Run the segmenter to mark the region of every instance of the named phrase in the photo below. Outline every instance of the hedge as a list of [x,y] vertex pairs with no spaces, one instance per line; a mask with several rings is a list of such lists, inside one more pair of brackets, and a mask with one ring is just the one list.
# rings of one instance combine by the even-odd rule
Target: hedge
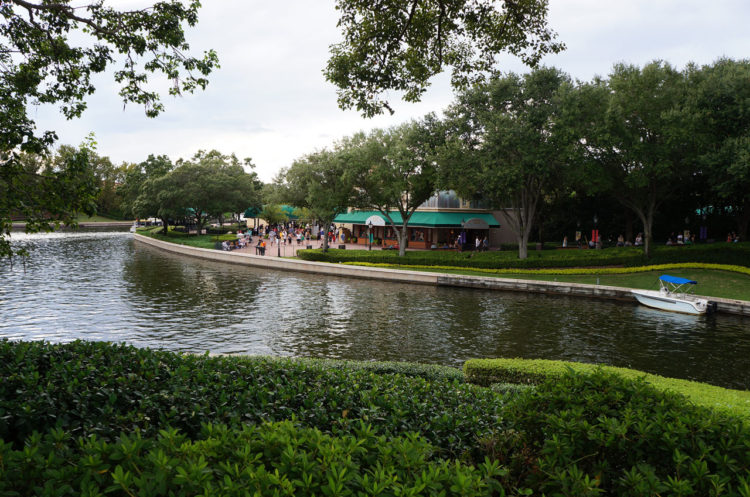
[[561,361],[537,359],[502,358],[499,359],[472,359],[465,362],[464,373],[468,382],[479,385],[487,386],[497,383],[504,383],[528,385],[538,384],[551,378],[555,379],[567,375],[570,371],[591,373],[598,370],[616,374],[624,378],[633,379],[642,379],[660,390],[670,390],[684,395],[697,405],[714,408],[750,419],[750,392],[723,388],[699,382],[664,377],[635,370],[610,366]]
[[74,439],[58,429],[43,436],[32,436],[23,449],[15,450],[8,444],[0,444],[0,495],[115,495],[147,497],[160,495],[181,496],[209,496],[246,495],[266,496],[403,495],[487,496],[502,488],[497,478],[507,474],[496,462],[473,466],[441,460],[430,460],[435,449],[417,435],[409,435],[388,440],[362,424],[353,435],[331,437],[315,429],[297,427],[288,422],[247,426],[233,430],[224,425],[207,425],[193,441],[177,430],[163,430],[153,437],[145,437],[139,432],[124,434],[111,443],[94,438],[81,437]]
[[750,496],[750,424],[725,414],[694,406],[681,395],[657,390],[643,379],[634,381],[612,373],[598,371],[592,374],[568,373],[513,396],[503,410],[503,416],[496,430],[479,441],[482,455],[498,461],[509,471],[504,486],[530,488],[534,495],[567,496],[615,495],[622,496]]
[[747,267],[750,260],[750,241],[736,244],[709,244],[674,247],[654,247],[652,256],[646,260],[641,249],[633,247],[612,248],[601,250],[561,250],[529,251],[528,258],[522,260],[517,258],[517,253],[509,251],[469,252],[437,251],[409,251],[402,258],[394,251],[341,250],[331,249],[325,253],[318,249],[298,251],[298,257],[305,260],[337,263],[348,262],[359,263],[363,262],[394,265],[443,266],[463,268],[505,269],[617,266],[628,267],[659,264],[690,263],[726,264]]
[[0,495],[352,495],[572,495],[705,495],[750,496],[750,425],[746,420],[692,404],[685,396],[655,388],[643,378],[635,380],[600,369],[584,374],[568,370],[528,389],[506,386],[494,390],[457,381],[450,370],[403,365],[404,373],[377,374],[363,364],[334,361],[195,356],[102,343],[77,342],[59,345],[5,341],[0,344]]
[[[428,366],[420,372],[408,365],[402,368],[410,374],[378,374],[361,366],[351,367],[342,362],[333,368],[324,361],[296,361],[289,359],[194,356],[97,342],[76,342],[56,345],[40,342],[14,342],[3,340],[0,345],[0,438],[19,446],[34,431],[42,432],[58,427],[78,436],[91,435],[110,440],[122,431],[129,432],[139,429],[149,437],[169,425],[192,437],[199,433],[203,423],[219,423],[236,426],[295,418],[299,423],[330,433],[349,432],[352,420],[364,420],[388,436],[420,431],[442,454],[458,456],[471,447],[477,434],[492,425],[502,405],[497,393],[460,382],[456,370],[449,374]],[[386,366],[382,369],[396,371],[397,365]]]

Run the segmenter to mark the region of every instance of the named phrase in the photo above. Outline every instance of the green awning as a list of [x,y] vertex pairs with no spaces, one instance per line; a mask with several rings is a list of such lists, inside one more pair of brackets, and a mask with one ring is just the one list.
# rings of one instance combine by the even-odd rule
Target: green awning
[[[437,228],[441,227],[456,228],[460,228],[464,226],[471,229],[499,228],[501,226],[491,213],[459,212],[433,212],[417,211],[410,217],[409,226],[414,227],[426,227]],[[334,220],[335,223],[358,224],[364,225],[370,216],[378,216],[384,219],[387,225],[389,224],[387,218],[377,211],[354,211],[338,215]],[[400,213],[391,211],[390,215],[393,221],[397,224],[403,223]]]

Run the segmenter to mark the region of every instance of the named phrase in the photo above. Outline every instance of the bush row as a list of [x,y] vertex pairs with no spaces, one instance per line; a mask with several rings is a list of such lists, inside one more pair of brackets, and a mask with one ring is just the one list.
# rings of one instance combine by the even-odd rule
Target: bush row
[[2,341],[0,351],[0,475],[0,494],[81,495],[307,495],[618,495],[709,495],[750,496],[750,427],[744,420],[694,405],[683,396],[658,390],[641,379],[633,380],[598,369],[589,374],[566,371],[531,388],[499,387],[497,391],[458,382],[448,370],[403,367],[414,375],[376,374],[361,363],[191,356],[118,345],[78,342],[62,345]]
[[363,424],[351,435],[332,437],[313,429],[296,427],[289,421],[230,429],[225,425],[206,425],[193,441],[175,429],[163,430],[153,437],[145,437],[139,432],[119,437],[111,443],[99,439],[80,437],[75,440],[62,430],[54,430],[44,436],[32,436],[22,450],[14,450],[7,444],[0,444],[0,495],[69,495],[86,496],[121,495],[146,497],[157,496],[209,496],[248,495],[266,496],[405,495],[486,496],[501,488],[498,478],[506,474],[497,462],[472,466],[430,459],[434,449],[419,436],[409,435],[388,440]]
[[534,385],[550,380],[556,380],[573,371],[580,373],[592,373],[599,370],[628,379],[643,379],[657,389],[673,391],[683,395],[698,405],[709,407],[743,417],[750,417],[750,392],[723,388],[703,383],[660,376],[626,368],[562,361],[535,359],[502,359],[474,359],[466,361],[464,365],[464,373],[467,381],[474,384],[485,386],[496,384]]
[[458,379],[460,372],[447,373],[439,368],[385,365],[378,368],[407,374],[377,374],[362,365],[355,367],[321,361],[296,361],[284,359],[194,356],[95,342],[77,342],[55,345],[38,342],[6,342],[0,343],[0,437],[19,448],[33,431],[43,432],[56,426],[77,435],[93,435],[110,440],[122,431],[142,430],[149,437],[168,425],[192,437],[199,433],[202,423],[221,423],[234,426],[295,418],[302,424],[330,433],[348,432],[352,420],[363,420],[388,435],[419,431],[444,454],[458,456],[473,446],[475,435],[492,426],[501,407],[500,396],[489,390],[462,383]]
[[595,266],[642,266],[648,264],[693,263],[707,263],[737,265],[747,267],[750,260],[750,242],[735,244],[711,244],[675,247],[654,247],[652,257],[646,260],[641,249],[633,247],[612,248],[601,250],[562,250],[530,251],[527,259],[519,260],[516,252],[506,251],[475,252],[411,251],[401,258],[396,251],[345,250],[331,249],[325,254],[319,249],[298,251],[298,257],[305,260],[327,262],[364,262],[394,265],[404,264],[423,266],[443,266],[492,269],[509,268],[541,268]]

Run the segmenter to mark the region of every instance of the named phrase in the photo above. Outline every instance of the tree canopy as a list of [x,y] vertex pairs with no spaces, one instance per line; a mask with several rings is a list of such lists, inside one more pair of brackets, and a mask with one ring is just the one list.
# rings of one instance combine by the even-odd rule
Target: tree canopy
[[[124,102],[143,105],[147,116],[154,117],[164,110],[159,93],[151,84],[150,77],[155,74],[172,83],[167,93],[174,95],[206,87],[208,74],[219,65],[216,54],[209,50],[201,58],[190,56],[184,29],[197,23],[198,0],[157,2],[150,7],[136,10],[121,10],[106,5],[100,0],[74,6],[70,0],[45,1],[10,0],[0,3],[0,83],[0,192],[14,190],[14,194],[0,194],[0,257],[12,254],[8,240],[11,216],[23,216],[26,220],[27,232],[47,227],[46,219],[52,212],[64,223],[73,222],[76,212],[89,203],[92,191],[80,190],[81,197],[40,195],[30,192],[42,183],[70,192],[70,184],[84,184],[88,174],[84,165],[85,155],[77,155],[77,167],[67,167],[65,176],[49,170],[31,172],[20,164],[23,153],[46,154],[57,138],[54,130],[37,130],[33,110],[38,105],[59,105],[61,113],[68,119],[79,117],[86,107],[86,97],[94,92],[93,76],[118,63],[114,76]],[[39,208],[30,209],[21,200],[34,195]]]
[[542,68],[523,76],[510,74],[474,88],[460,95],[448,113],[448,142],[445,148],[442,175],[445,183],[466,198],[478,198],[488,201],[495,208],[507,208],[512,214],[506,220],[517,237],[519,248],[519,258],[526,258],[529,235],[534,224],[544,195],[551,189],[567,164],[569,136],[559,120],[561,102],[559,94],[563,86],[569,84],[568,77],[555,68]]
[[526,65],[535,66],[544,55],[561,51],[565,46],[555,40],[556,34],[547,27],[548,0],[519,0],[500,2],[491,0],[337,0],[336,7],[340,13],[339,26],[343,33],[343,41],[331,47],[331,55],[325,71],[326,78],[337,86],[339,106],[345,109],[354,107],[366,117],[393,110],[389,102],[380,96],[390,90],[403,92],[404,101],[419,102],[429,85],[430,78],[442,72],[445,67],[452,67],[452,84],[458,89],[464,89],[481,80],[485,74],[494,70],[498,54],[504,51],[519,57]]

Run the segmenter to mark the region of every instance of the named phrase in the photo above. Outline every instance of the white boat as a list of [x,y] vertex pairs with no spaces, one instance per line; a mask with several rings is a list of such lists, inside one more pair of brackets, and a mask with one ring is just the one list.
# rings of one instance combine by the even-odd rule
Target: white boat
[[704,298],[689,293],[685,290],[690,285],[694,285],[698,282],[683,278],[667,275],[661,275],[659,279],[660,287],[659,291],[649,290],[632,290],[632,294],[641,304],[662,310],[692,314],[704,314],[715,309],[715,305]]

